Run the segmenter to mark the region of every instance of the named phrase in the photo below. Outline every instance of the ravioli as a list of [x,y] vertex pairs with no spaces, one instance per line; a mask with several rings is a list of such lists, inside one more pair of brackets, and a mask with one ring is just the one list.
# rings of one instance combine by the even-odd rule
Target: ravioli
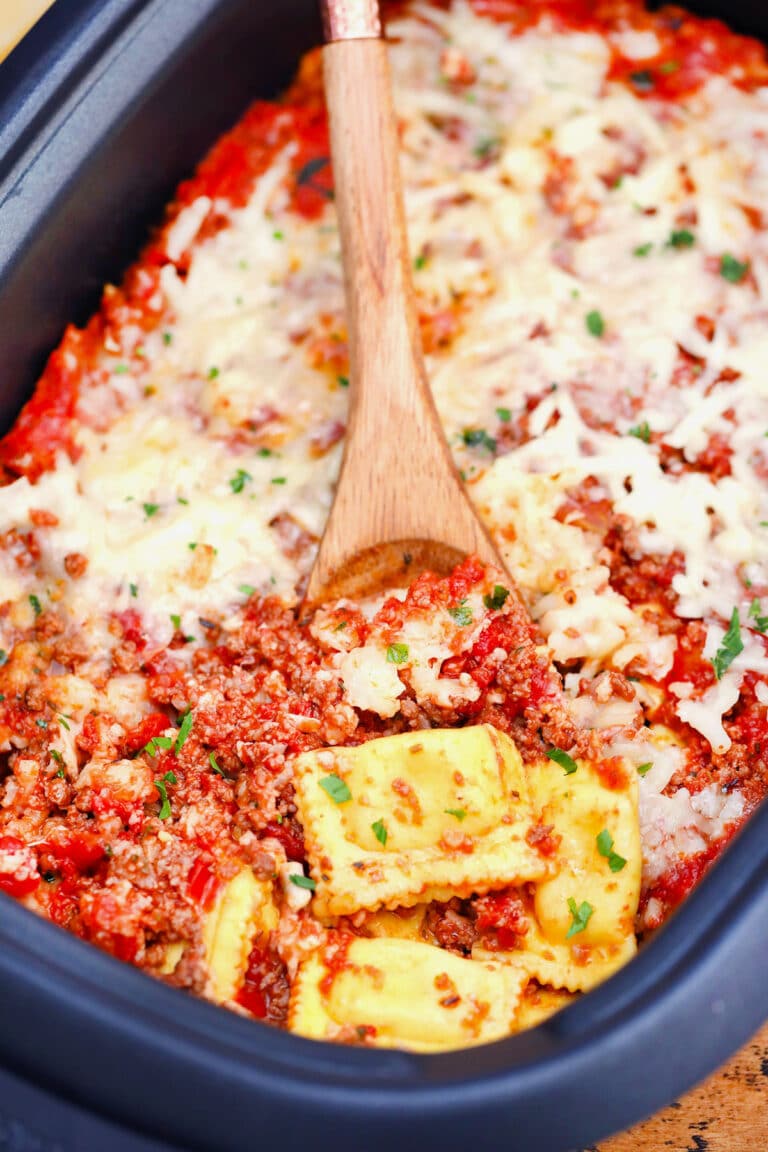
[[502,1038],[514,1030],[516,1013],[527,979],[525,974],[508,965],[461,958],[432,945],[401,939],[366,939],[337,934],[326,948],[316,953],[300,967],[293,989],[288,1025],[297,1033],[315,1039],[357,1038],[379,1048],[400,1047],[419,1052],[434,1052],[474,1045]]
[[481,957],[503,957],[541,983],[573,992],[589,990],[626,963],[636,952],[634,925],[639,899],[642,862],[639,831],[637,774],[621,761],[613,760],[602,764],[578,759],[576,770],[566,775],[560,765],[547,759],[533,766],[530,775],[533,795],[543,825],[551,825],[560,840],[556,855],[557,872],[533,885],[533,895],[528,900],[529,926],[518,949],[498,954],[479,947],[472,954]]
[[362,909],[391,908],[458,896],[545,877],[552,866],[525,841],[534,820],[527,772],[515,745],[506,735],[487,725],[454,730],[430,730],[373,740],[358,747],[328,749],[299,756],[294,767],[297,802],[316,890],[313,911],[320,917],[346,916]]
[[243,979],[253,939],[274,929],[278,921],[278,913],[272,897],[272,883],[267,880],[257,880],[250,868],[243,868],[219,894],[204,923],[203,934],[206,960],[209,972],[207,995],[219,1003],[234,999]]

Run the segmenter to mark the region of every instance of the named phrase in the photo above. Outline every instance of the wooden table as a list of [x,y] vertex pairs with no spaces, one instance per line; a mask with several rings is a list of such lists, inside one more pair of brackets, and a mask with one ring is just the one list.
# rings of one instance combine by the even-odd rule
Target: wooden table
[[[768,1025],[754,1041],[706,1083],[649,1120],[596,1146],[587,1152],[732,1152],[768,1152]],[[50,4],[53,0],[0,0],[0,59]]]

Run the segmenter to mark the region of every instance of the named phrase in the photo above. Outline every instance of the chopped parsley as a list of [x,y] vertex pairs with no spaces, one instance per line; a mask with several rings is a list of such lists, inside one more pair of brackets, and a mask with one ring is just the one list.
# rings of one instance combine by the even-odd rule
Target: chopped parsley
[[344,375],[337,375],[337,382],[339,386],[345,388],[349,387],[350,380],[348,376]]
[[497,443],[495,438],[491,437],[485,429],[468,429],[463,430],[461,434],[461,438],[466,447],[484,447],[491,453],[495,453]]
[[384,846],[386,846],[388,834],[384,821],[380,819],[370,825],[378,841]]
[[181,505],[185,506],[189,505],[189,500],[181,496],[177,496],[177,503]]
[[65,778],[65,771],[63,767],[60,767],[55,774],[55,778],[59,778],[61,779]]
[[129,367],[126,363],[121,363],[116,365],[113,371],[115,375],[121,375],[129,373]]
[[741,282],[747,274],[749,267],[748,263],[740,261],[730,254],[725,254],[721,257],[720,266],[720,275],[730,283],[737,284]]
[[166,820],[171,817],[172,811],[167,789],[169,785],[176,785],[178,782],[174,773],[170,770],[161,778],[154,781],[155,786],[160,794],[162,802],[159,814],[160,820]]
[[743,650],[744,646],[741,636],[739,615],[738,608],[734,608],[728,628],[714,657],[711,662],[714,670],[716,679],[720,680],[736,658]]
[[681,66],[680,62],[674,59],[670,59],[659,66],[659,72],[666,75],[674,73],[680,70]]
[[597,310],[593,310],[586,315],[585,322],[588,331],[593,337],[600,338],[603,336],[605,329],[605,323],[602,314]]
[[283,485],[287,483],[287,478],[283,476],[278,477],[273,477],[271,481],[272,485]]
[[511,420],[512,414],[510,409],[506,407],[497,407],[495,411],[498,419],[501,423],[509,423]]
[[154,503],[143,503],[142,507],[145,513],[146,518],[148,519],[156,515],[159,510],[160,506]]
[[552,748],[545,753],[549,759],[562,767],[566,775],[573,774],[578,770],[578,766],[575,760],[567,753],[563,750],[558,748]]
[[256,591],[255,587],[247,584],[243,584],[239,586],[239,591],[244,595],[249,598],[254,595]]
[[768,616],[761,615],[761,603],[756,597],[752,602],[749,609],[749,617],[753,620],[755,629],[763,635],[768,629]]
[[50,749],[50,755],[58,764],[63,766],[64,762],[62,754],[56,749]]
[[131,597],[136,598],[138,595],[138,586],[134,583],[130,583],[129,588]]
[[608,865],[611,872],[615,873],[621,871],[627,863],[626,859],[622,857],[614,851],[614,840],[610,833],[607,829],[603,829],[596,837],[597,848],[600,855],[607,859]]
[[386,656],[387,662],[397,665],[405,663],[408,659],[409,653],[409,649],[407,645],[402,643],[393,643],[388,646]]
[[671,232],[667,242],[667,247],[671,247],[679,249],[692,247],[695,243],[695,235],[687,229],[679,229]]
[[652,250],[653,244],[649,242],[644,244],[636,246],[633,250],[633,255],[639,258],[643,258],[648,256]]
[[426,265],[428,261],[428,256],[424,253],[420,253],[414,260],[414,268],[417,270],[422,270]]
[[221,777],[226,779],[226,775],[218,763],[216,757],[215,752],[211,751],[209,754],[209,763],[212,770]]
[[345,781],[335,774],[330,774],[319,781],[319,785],[336,804],[341,804],[349,801],[352,797],[351,791]]
[[316,887],[316,881],[312,878],[299,873],[290,873],[290,882],[294,884],[297,887],[311,891],[315,891]]
[[640,776],[644,776],[651,770],[653,766],[653,762],[648,762],[638,766],[637,771]]
[[566,934],[566,940],[585,930],[594,912],[593,906],[589,902],[584,901],[577,907],[575,900],[572,897],[568,899],[568,907],[571,914],[572,920],[571,924]]
[[266,458],[272,456],[272,450],[266,447],[261,447],[258,452],[259,457]]
[[67,731],[70,731],[70,726],[67,721],[68,718],[60,714],[57,718],[60,725],[62,727]]
[[628,430],[628,434],[637,438],[646,443],[650,443],[651,437],[651,430],[647,421],[644,421],[639,424],[632,427]]
[[473,619],[472,611],[467,602],[467,598],[462,598],[457,605],[448,608],[449,614],[459,627],[465,627],[472,623]]
[[172,344],[173,340],[173,334],[166,330],[163,334],[163,341],[164,345],[168,346]]
[[443,810],[445,814],[451,815],[460,822],[461,822],[465,819],[467,814],[465,809],[459,808],[448,808]]
[[173,625],[175,630],[181,630],[181,616],[177,614],[171,614],[170,619]]
[[278,241],[284,240],[284,233],[280,230],[274,230],[273,233],[273,238]]
[[34,594],[29,594],[29,602],[34,612],[35,616],[39,616],[42,611],[42,607],[39,598]]
[[197,549],[198,543],[195,541],[188,543],[188,549],[193,551]]
[[145,746],[144,751],[148,753],[151,757],[156,757],[160,750],[170,750],[173,745],[173,740],[169,737],[158,735],[150,740]]
[[213,380],[219,377],[220,373],[220,369],[216,366],[212,366],[209,370],[207,375],[209,380]]
[[338,632],[347,628],[348,622],[347,620],[343,620],[336,624],[333,630],[334,632]]
[[239,469],[233,477],[229,481],[229,486],[234,494],[238,494],[242,492],[246,483],[252,481],[252,476],[245,470]]
[[494,586],[492,594],[485,594],[483,600],[485,607],[491,610],[500,610],[504,605],[510,594],[509,590],[498,584]]
[[189,710],[182,719],[175,745],[173,749],[174,755],[178,754],[185,743],[191,731],[193,724],[193,715]]

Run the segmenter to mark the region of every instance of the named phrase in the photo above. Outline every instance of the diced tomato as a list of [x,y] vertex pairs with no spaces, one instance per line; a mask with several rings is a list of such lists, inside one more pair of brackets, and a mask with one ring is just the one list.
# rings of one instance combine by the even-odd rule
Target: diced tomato
[[14,836],[2,836],[0,840],[0,890],[16,898],[23,898],[36,890],[40,880],[37,864],[37,858],[33,849]]
[[118,614],[117,618],[122,628],[124,640],[128,643],[133,643],[138,651],[142,651],[146,646],[147,641],[143,631],[143,622],[140,614],[136,609],[130,608]]
[[294,819],[287,817],[281,823],[273,822],[268,824],[263,832],[263,837],[272,837],[280,842],[284,849],[289,860],[297,862],[304,862],[306,854],[302,827]]
[[155,737],[160,735],[172,724],[164,713],[156,712],[146,717],[127,733],[123,742],[123,749],[125,756],[140,750]]
[[63,863],[81,872],[87,871],[105,859],[107,854],[102,844],[98,842],[96,838],[84,832],[73,833],[63,830],[59,839],[45,843],[45,849]]
[[203,858],[198,857],[192,866],[188,878],[190,898],[205,910],[210,909],[221,886],[221,880],[210,868]]
[[274,1024],[284,1024],[287,1017],[290,988],[286,967],[276,953],[259,942],[250,953],[244,984],[236,996],[236,1001],[253,1015]]
[[501,893],[492,893],[477,899],[474,904],[477,915],[476,926],[481,933],[490,930],[495,932],[497,942],[501,948],[515,947],[519,938],[528,932],[528,920],[522,900],[518,893],[513,890]]

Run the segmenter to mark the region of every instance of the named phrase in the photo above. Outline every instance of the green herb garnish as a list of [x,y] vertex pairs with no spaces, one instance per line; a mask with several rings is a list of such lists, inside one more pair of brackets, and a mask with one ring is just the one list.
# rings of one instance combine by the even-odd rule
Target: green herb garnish
[[671,247],[679,249],[692,247],[695,243],[695,235],[687,229],[672,230],[667,241],[667,247]]
[[585,318],[585,322],[587,329],[592,336],[599,338],[603,336],[605,329],[605,323],[602,314],[597,310],[593,310],[588,313]]
[[572,922],[566,934],[566,940],[585,930],[594,912],[593,906],[585,900],[577,907],[575,900],[572,898],[568,898],[568,907],[572,918]]
[[443,809],[444,813],[452,816],[460,822],[461,822],[465,819],[467,814],[465,809],[459,808],[455,809],[451,808],[449,809]]
[[738,608],[734,608],[728,628],[714,657],[711,662],[714,670],[716,679],[720,680],[736,658],[743,650],[744,646],[741,636],[739,615]]
[[160,506],[154,503],[143,503],[142,507],[144,511],[147,518],[148,519],[156,515],[159,510]]
[[628,430],[628,434],[637,438],[646,443],[650,443],[651,439],[651,430],[647,421],[644,421],[639,424],[632,427]]
[[485,594],[483,598],[485,607],[491,610],[500,610],[504,605],[510,594],[509,590],[498,584],[494,586],[493,594]]
[[736,284],[740,283],[744,278],[749,270],[749,266],[747,262],[742,263],[730,254],[725,254],[721,257],[720,266],[720,273],[722,277],[731,283]]
[[316,887],[316,882],[313,878],[302,875],[304,874],[292,873],[290,875],[290,882],[297,886],[297,887],[311,891],[315,891]]
[[193,724],[193,716],[190,710],[183,717],[181,723],[175,745],[173,751],[175,756],[178,754],[185,743],[191,731]]
[[402,643],[393,643],[388,646],[386,656],[387,662],[397,665],[405,663],[408,659],[409,653],[409,649],[407,645]]
[[573,774],[578,770],[578,766],[575,760],[565,751],[558,748],[552,748],[546,752],[547,758],[561,766],[563,768],[566,775]]
[[447,609],[449,614],[459,627],[465,627],[472,623],[473,619],[472,611],[467,602],[465,597],[456,605]]
[[380,819],[370,825],[378,841],[384,846],[386,846],[388,834],[384,821]]
[[171,817],[172,811],[167,789],[169,785],[176,785],[178,781],[174,773],[170,770],[161,778],[154,781],[155,786],[160,794],[162,802],[160,810],[158,815],[161,820],[166,820]]
[[239,469],[233,477],[229,481],[229,486],[234,494],[238,494],[242,492],[246,483],[252,481],[252,477],[245,469]]
[[351,791],[345,781],[335,774],[330,774],[319,781],[319,785],[336,804],[341,804],[349,801],[352,797]]
[[461,435],[463,443],[468,447],[484,447],[491,453],[495,452],[497,444],[496,440],[488,434],[485,429],[464,429]]
[[600,855],[607,859],[610,871],[615,873],[620,871],[626,866],[627,860],[613,851],[614,843],[613,838],[607,829],[603,829],[596,837],[597,848]]
[[759,599],[753,599],[749,609],[749,617],[753,620],[755,629],[763,635],[768,629],[768,616],[761,615],[761,605]]

